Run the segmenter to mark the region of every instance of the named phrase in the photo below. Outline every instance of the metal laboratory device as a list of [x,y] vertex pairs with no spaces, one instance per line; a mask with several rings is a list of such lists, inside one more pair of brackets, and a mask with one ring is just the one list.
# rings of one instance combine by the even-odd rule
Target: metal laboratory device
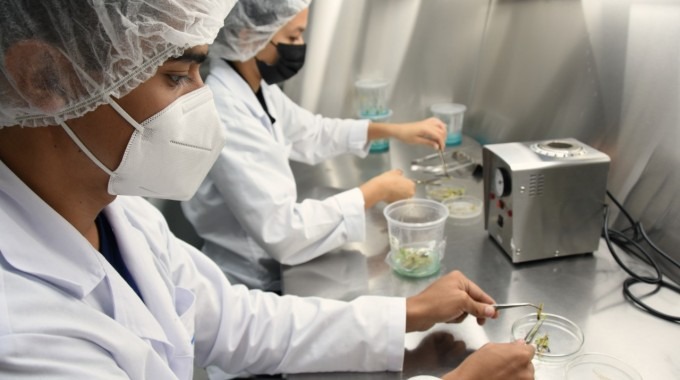
[[517,263],[593,252],[597,249],[603,224],[603,209],[605,202],[607,178],[610,160],[607,155],[574,139],[569,138],[534,142],[520,142],[485,145],[483,149],[485,226],[491,238],[500,245],[513,263]]

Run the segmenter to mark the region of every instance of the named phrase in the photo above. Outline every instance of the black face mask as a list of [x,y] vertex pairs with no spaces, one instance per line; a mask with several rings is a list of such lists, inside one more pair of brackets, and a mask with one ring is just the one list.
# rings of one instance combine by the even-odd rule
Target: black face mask
[[262,77],[267,84],[274,84],[282,82],[294,76],[304,66],[306,51],[306,44],[299,45],[287,44],[272,44],[276,47],[278,54],[278,59],[274,64],[270,65],[256,58],[257,66]]

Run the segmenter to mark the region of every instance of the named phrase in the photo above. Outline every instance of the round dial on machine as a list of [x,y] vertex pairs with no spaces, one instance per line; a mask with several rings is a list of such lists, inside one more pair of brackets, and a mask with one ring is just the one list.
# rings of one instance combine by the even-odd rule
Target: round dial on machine
[[553,141],[546,141],[533,144],[530,147],[533,151],[541,155],[554,158],[566,158],[582,156],[587,151],[579,144],[569,141],[551,140]]
[[511,182],[509,174],[506,169],[502,168],[496,168],[494,175],[494,191],[497,197],[501,197],[509,195],[511,190]]

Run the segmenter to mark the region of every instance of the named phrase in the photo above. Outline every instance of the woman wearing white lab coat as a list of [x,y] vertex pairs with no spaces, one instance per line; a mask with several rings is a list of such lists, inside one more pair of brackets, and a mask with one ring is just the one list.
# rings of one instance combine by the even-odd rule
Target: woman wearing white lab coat
[[[421,301],[432,306],[430,318],[412,318],[413,326],[406,325],[407,304],[415,299],[362,296],[351,303],[315,298],[282,297],[229,283],[216,265],[199,251],[173,236],[161,214],[149,202],[137,197],[119,197],[103,210],[113,227],[125,263],[135,279],[143,301],[84,236],[0,162],[0,284],[0,378],[23,379],[191,379],[194,367],[215,366],[230,374],[347,371],[400,371],[403,359],[405,330],[425,330],[435,321],[445,321],[463,311],[484,316],[484,304],[463,305],[464,287],[472,287],[471,294],[486,303],[491,300],[475,293],[479,290],[458,273],[434,284],[442,288],[423,292]],[[465,363],[473,374],[486,366],[491,373],[530,360],[532,349],[514,344],[485,345],[485,355],[474,354]],[[506,355],[500,362],[493,356]],[[452,308],[440,306],[449,301]]]
[[[448,275],[420,294],[407,299],[364,296],[350,303],[327,300],[283,297],[230,285],[216,265],[195,249],[172,236],[161,214],[141,196],[181,200],[190,198],[217,157],[225,138],[208,88],[202,85],[198,69],[232,2],[221,0],[173,0],[130,3],[124,0],[107,1],[106,6],[59,0],[29,0],[7,4],[0,13],[0,158],[0,379],[191,379],[194,366],[215,366],[231,374],[355,370],[399,370],[403,361],[404,332],[427,329],[437,322],[455,321],[470,313],[481,319],[495,316],[491,298],[459,273]],[[533,351],[518,344],[497,344],[465,361],[460,371],[484,375],[484,360],[490,359],[501,369],[518,358],[528,363]],[[514,354],[501,360],[493,360],[503,353]]]
[[295,298],[248,290],[242,286],[230,286],[219,269],[199,251],[177,239],[171,234],[162,216],[152,205],[140,198],[120,197],[104,209],[119,242],[122,255],[139,288],[143,301],[85,238],[18,179],[4,164],[0,163],[0,223],[3,227],[0,239],[0,297],[2,309],[0,320],[0,378],[129,379],[191,379],[194,366],[214,365],[232,373],[268,373],[346,370],[369,371],[402,369],[404,326],[405,303],[403,299],[364,297],[350,304],[328,300]]
[[244,284],[251,288],[280,291],[280,264],[295,265],[311,260],[348,242],[363,241],[365,237],[365,211],[380,201],[389,202],[412,196],[415,192],[415,184],[396,170],[383,174],[358,187],[321,200],[306,199],[299,203],[295,180],[288,159],[313,164],[344,153],[352,153],[363,158],[367,154],[371,139],[395,137],[407,142],[437,146],[445,141],[445,126],[435,118],[408,124],[370,123],[366,120],[350,120],[332,119],[313,114],[294,103],[273,82],[281,81],[301,67],[304,60],[303,31],[307,23],[307,0],[275,2],[247,0],[239,3],[230,14],[223,29],[211,49],[215,54],[206,83],[212,89],[223,126],[229,137],[216,163],[194,198],[182,205],[185,214],[204,241],[203,251],[219,265],[232,282]]

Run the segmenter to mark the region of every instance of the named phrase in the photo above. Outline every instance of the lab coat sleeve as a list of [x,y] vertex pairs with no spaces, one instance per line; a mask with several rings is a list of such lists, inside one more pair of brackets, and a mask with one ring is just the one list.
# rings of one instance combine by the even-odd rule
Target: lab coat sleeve
[[189,245],[172,237],[169,241],[169,251],[174,253],[169,261],[173,280],[178,286],[192,290],[196,296],[195,350],[196,365],[204,367],[214,365],[231,374],[263,374],[339,371],[398,371],[402,369],[405,333],[405,299],[399,298],[365,296],[350,302],[277,295],[257,290],[249,290],[241,285],[231,285],[214,262]]
[[118,366],[115,360],[111,355],[104,353],[103,349],[87,339],[65,335],[30,334],[12,334],[0,336],[0,378],[15,379],[119,379],[129,379],[128,375]]
[[315,164],[344,153],[351,153],[364,158],[368,153],[371,144],[367,140],[369,120],[361,120],[329,118],[314,114],[296,104],[281,91],[279,86],[269,86],[270,101],[274,104],[279,122],[282,126],[283,133],[292,146],[290,157],[293,160],[309,164]]
[[347,242],[364,240],[365,234],[365,217],[363,193],[357,188],[320,200],[306,200],[297,204],[297,192],[295,180],[288,162],[286,151],[245,107],[239,100],[217,92],[215,101],[223,111],[220,116],[228,135],[227,142],[209,175],[211,179],[233,214],[249,235],[276,260],[287,265],[296,265],[313,259]]

